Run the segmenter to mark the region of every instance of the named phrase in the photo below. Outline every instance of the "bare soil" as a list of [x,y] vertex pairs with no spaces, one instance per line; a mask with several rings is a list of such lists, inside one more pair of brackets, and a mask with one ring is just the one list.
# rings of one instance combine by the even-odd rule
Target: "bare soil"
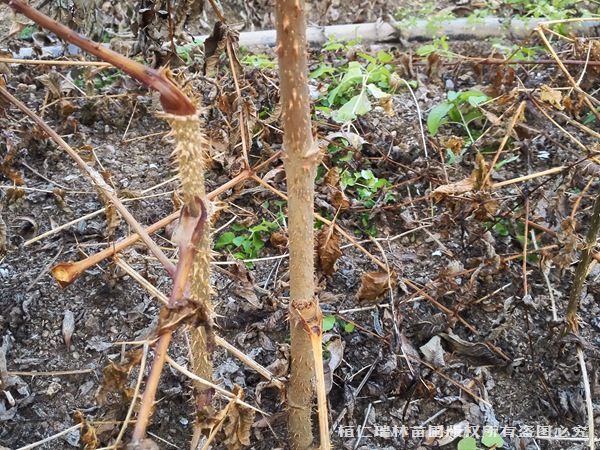
[[[335,449],[456,448],[457,442],[419,435],[420,430],[469,424],[481,435],[483,426],[506,428],[505,449],[589,449],[584,440],[557,440],[556,431],[562,427],[579,439],[588,423],[584,382],[576,348],[583,348],[596,430],[600,427],[600,290],[597,265],[592,266],[579,304],[579,334],[561,335],[574,273],[598,188],[597,147],[598,120],[587,120],[588,133],[571,123],[583,123],[589,113],[556,65],[481,66],[459,58],[432,60],[412,57],[420,44],[391,43],[357,49],[371,55],[383,50],[393,55],[393,69],[400,77],[419,82],[413,93],[399,85],[387,105],[377,106],[346,129],[320,114],[315,126],[324,152],[322,174],[335,164],[352,173],[368,170],[392,185],[368,206],[356,187],[344,190],[351,205],[339,213],[336,223],[354,239],[341,238],[342,250],[334,275],[318,274],[321,308],[338,319],[326,336],[326,355],[344,357],[333,373],[329,402]],[[104,403],[98,402],[107,367],[125,363],[129,351],[139,348],[156,327],[160,301],[109,258],[81,275],[69,288],[60,289],[49,270],[58,262],[82,260],[133,233],[128,225],[106,211],[101,198],[73,161],[13,105],[0,100],[0,212],[8,233],[0,261],[0,446],[14,450],[73,427],[76,410],[95,428],[100,447],[112,445],[129,406],[139,369],[134,366],[124,385]],[[91,77],[91,69],[38,65],[0,66],[8,90],[37,113],[113,185],[141,225],[149,226],[179,209],[178,184],[166,122],[158,116],[156,98],[131,80],[118,75],[100,84],[76,87],[69,80]],[[286,318],[288,263],[284,245],[273,232],[260,235],[266,243],[250,270],[224,249],[215,251],[213,281],[218,334],[279,377],[285,378],[289,343]],[[195,67],[177,69],[184,76],[195,74],[193,91],[204,108],[205,127],[215,142],[207,189],[214,190],[240,173],[243,163],[234,111],[222,105],[235,91],[223,61],[220,80],[204,78]],[[256,416],[250,437],[252,449],[286,448],[284,396],[243,363],[219,347],[214,355],[215,381],[228,390],[241,386],[248,401],[271,416]],[[150,433],[161,448],[188,448],[194,420],[190,379],[168,366],[163,374]],[[446,147],[462,149],[467,134],[461,126],[445,125],[431,138],[425,124],[428,111],[447,99],[447,92],[480,89],[496,100],[485,105],[488,134],[450,162]],[[215,224],[215,241],[235,224],[251,227],[264,221],[279,223],[278,234],[285,236],[286,210],[272,190],[250,181],[219,196],[224,207]],[[254,166],[281,150],[281,132],[266,118],[275,114],[278,96],[276,71],[245,66],[242,85],[258,116],[248,160]],[[372,21],[384,14],[387,2],[333,2],[311,3],[309,20],[318,23]],[[144,246],[138,243],[117,256],[163,294],[170,293],[171,279]],[[268,2],[227,2],[224,12],[252,29],[273,24]],[[395,270],[395,287],[373,302],[357,296],[364,273],[382,271],[375,260]],[[497,183],[563,166],[563,171],[496,188],[475,189],[471,177],[482,177],[508,132],[509,139],[489,182]],[[310,49],[312,70],[324,61],[342,65],[350,59],[362,60],[356,50],[328,51]],[[449,42],[451,51],[464,56],[491,56],[494,50],[490,42]],[[317,179],[317,212],[330,218],[336,215],[331,188],[323,178]],[[258,174],[274,189],[286,193],[281,159],[276,159]],[[597,69],[568,66],[584,90],[597,98]],[[49,449],[84,448],[77,429],[38,447]],[[185,331],[179,330],[169,353],[182,366],[190,365]],[[169,227],[152,235],[172,258],[178,257]],[[555,43],[562,59],[586,59],[567,44]],[[67,344],[63,328],[72,314],[75,330]],[[510,125],[521,102],[525,102],[523,118]],[[73,221],[71,225],[34,242],[34,238]],[[430,195],[441,186],[450,186],[445,195]],[[483,129],[484,119],[473,123],[471,131]],[[326,88],[323,81],[312,81],[315,90]],[[431,342],[435,347],[431,355],[421,347]],[[594,49],[587,56],[597,62],[600,58]],[[352,147],[351,136],[360,136],[360,143]],[[460,189],[460,182],[471,182],[471,189]],[[553,427],[545,440],[542,427]],[[528,256],[523,264],[524,240]],[[554,124],[541,111],[555,118]]]

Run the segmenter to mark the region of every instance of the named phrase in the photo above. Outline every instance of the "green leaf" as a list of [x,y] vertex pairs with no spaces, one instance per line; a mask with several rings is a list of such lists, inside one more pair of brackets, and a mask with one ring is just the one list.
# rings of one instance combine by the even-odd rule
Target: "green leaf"
[[457,99],[459,98],[460,94],[459,92],[453,91],[449,91],[447,94],[448,101],[452,102]]
[[265,243],[260,237],[258,234],[254,234],[253,237],[252,243],[256,252],[260,250],[264,247]]
[[[587,125],[597,120],[596,116],[592,113],[589,113],[587,117],[585,119],[583,123],[585,125]],[[600,108],[597,108],[596,111],[600,112]]]
[[354,152],[352,151],[348,151],[346,154],[338,159],[339,162],[347,162],[351,160],[354,156]]
[[502,161],[498,163],[494,166],[494,169],[497,170],[503,166],[504,165],[517,160],[519,159],[519,155],[515,155]]
[[419,56],[425,57],[438,50],[438,46],[431,44],[422,46],[418,49],[417,48],[416,54]]
[[481,440],[482,444],[488,447],[502,448],[504,444],[504,442],[502,438],[499,434],[494,432],[494,433],[485,433]]
[[320,106],[316,105],[314,109],[323,113],[327,116],[331,116],[331,109],[328,107],[324,106]]
[[452,102],[444,102],[437,105],[429,112],[427,119],[427,126],[429,131],[432,136],[435,136],[440,126],[446,122],[448,114],[455,106]]
[[363,58],[373,64],[376,64],[376,59],[372,56],[362,52],[358,52],[358,57],[359,55],[362,59]]
[[257,225],[249,229],[250,232],[252,233],[256,233],[264,231],[268,231],[268,228],[263,224],[259,224],[261,225]]
[[475,109],[465,114],[463,114],[463,117],[466,124],[468,124],[474,120],[482,118],[484,116],[476,109]]
[[374,175],[371,170],[367,169],[363,169],[360,173],[361,177],[366,180],[373,179],[375,178]]
[[324,332],[329,331],[334,327],[336,320],[335,316],[331,315],[327,315],[323,316],[323,327],[322,331]]
[[471,106],[476,107],[480,104],[486,102],[489,98],[489,97],[482,93],[476,92],[474,92],[466,98],[468,102]]
[[232,232],[226,232],[220,236],[215,244],[215,249],[219,249],[231,244],[235,238],[235,234]]
[[471,437],[466,437],[461,439],[458,443],[457,449],[460,450],[477,450],[477,446],[475,438]]
[[343,172],[342,176],[341,177],[340,186],[344,189],[349,186],[354,186],[356,182],[355,178],[354,178],[350,172]]
[[446,155],[448,159],[446,163],[446,165],[451,165],[455,163],[458,158],[458,156],[453,153],[450,149],[446,148]]
[[367,86],[369,93],[378,99],[383,98],[390,95],[381,90],[380,88],[375,85],[371,83],[370,82]]
[[363,68],[357,61],[353,61],[348,64],[348,68],[342,79],[339,84],[336,88],[332,90],[328,98],[329,105],[333,105],[334,101],[338,96],[343,94],[348,91],[350,87],[359,82],[362,82],[363,76]]
[[249,255],[251,254],[252,248],[252,242],[249,240],[245,239],[241,244],[241,246],[246,254]]
[[356,119],[357,116],[365,114],[371,110],[371,104],[367,97],[366,91],[362,89],[361,93],[353,97],[345,104],[338,110],[338,113],[335,118],[335,121],[340,123],[350,121]]
[[380,62],[384,64],[389,62],[393,59],[392,55],[386,52],[381,51],[377,53],[377,58]]
[[494,225],[493,228],[494,231],[501,236],[505,237],[509,235],[510,234],[505,224],[499,222]]
[[355,325],[352,323],[346,323],[344,327],[344,331],[348,333],[350,333],[355,330]]
[[319,67],[310,73],[309,78],[312,79],[319,78],[325,75],[330,75],[334,72],[334,68],[330,66],[326,65],[320,65]]
[[232,244],[237,245],[235,246],[240,246],[247,240],[246,236],[237,236],[232,240]]

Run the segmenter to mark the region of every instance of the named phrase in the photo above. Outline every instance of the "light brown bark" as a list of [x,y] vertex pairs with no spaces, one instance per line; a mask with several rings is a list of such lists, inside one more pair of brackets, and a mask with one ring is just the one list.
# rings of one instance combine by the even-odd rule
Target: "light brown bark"
[[314,365],[310,336],[304,326],[319,316],[318,305],[314,297],[313,205],[314,193],[314,180],[320,152],[313,141],[308,88],[304,4],[304,0],[277,0],[276,5],[279,67],[282,108],[284,159],[288,190],[288,219],[290,262],[290,316],[291,338],[291,370],[288,394],[289,418],[288,422],[290,443],[294,450],[311,448],[313,440],[311,417],[313,398],[312,380],[314,375]]

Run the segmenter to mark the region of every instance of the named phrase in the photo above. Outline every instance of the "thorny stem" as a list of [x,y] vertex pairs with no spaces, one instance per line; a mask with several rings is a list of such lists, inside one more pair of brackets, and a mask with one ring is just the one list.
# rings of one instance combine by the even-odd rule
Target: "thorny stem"
[[[307,76],[308,70],[306,51],[306,30],[304,0],[278,0],[275,5],[277,28],[277,53],[279,60],[281,101],[283,107],[282,112],[284,159],[288,188],[290,276],[291,369],[288,393],[289,416],[288,423],[291,448],[295,450],[304,450],[312,447],[313,439],[311,419],[313,396],[312,380],[316,370],[322,370],[321,330],[322,325],[320,308],[315,298],[314,265],[314,241],[313,222],[314,182],[320,151],[313,139]],[[326,398],[320,398],[319,417],[321,436],[321,449],[330,449],[329,432],[327,424]],[[320,344],[313,350],[313,346],[317,339]]]
[[595,201],[590,225],[585,240],[585,245],[582,251],[582,256],[576,270],[573,284],[570,292],[569,301],[566,314],[567,324],[565,328],[565,334],[571,332],[577,332],[579,327],[577,320],[577,311],[582,290],[585,282],[600,228],[600,195],[597,195]]
[[161,93],[160,100],[164,110],[169,113],[179,115],[193,115],[197,109],[194,104],[166,75],[164,71],[152,69],[143,65],[82,36],[65,26],[57,22],[20,0],[0,0],[9,6],[15,11],[24,15],[42,27],[54,33],[62,39],[78,47],[84,51],[88,52],[122,70],[139,81]]
[[[207,210],[202,200],[197,198],[196,205],[200,210],[200,214],[193,217],[186,205],[182,211],[180,224],[182,228],[180,247],[180,257],[175,274],[172,291],[167,308],[173,308],[183,299],[191,267],[197,252],[197,246],[204,233],[207,216]],[[172,335],[172,330],[166,330],[161,335],[155,347],[155,356],[142,399],[132,438],[133,443],[138,442],[145,437],[146,431],[150,418],[158,385]]]

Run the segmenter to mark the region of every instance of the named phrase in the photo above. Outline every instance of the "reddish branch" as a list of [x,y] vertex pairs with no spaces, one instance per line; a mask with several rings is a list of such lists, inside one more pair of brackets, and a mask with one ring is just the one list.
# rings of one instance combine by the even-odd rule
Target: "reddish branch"
[[53,20],[44,14],[34,9],[27,4],[20,0],[0,0],[2,2],[8,5],[15,11],[24,15],[42,27],[52,32],[62,39],[99,58],[122,70],[132,77],[160,93],[160,101],[165,112],[177,115],[193,115],[196,110],[194,103],[168,78],[164,70],[156,70],[145,66],[105,47],[101,44],[82,36],[65,26]]

